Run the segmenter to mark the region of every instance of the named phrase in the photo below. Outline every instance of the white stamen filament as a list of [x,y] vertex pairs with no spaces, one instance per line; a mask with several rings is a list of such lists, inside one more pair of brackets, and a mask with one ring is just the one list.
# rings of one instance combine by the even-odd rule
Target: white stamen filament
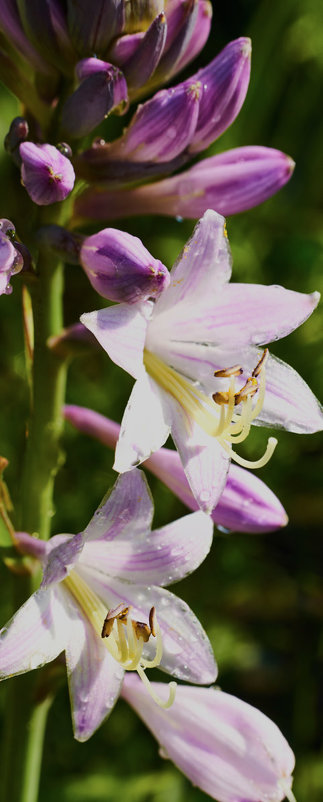
[[105,606],[97,595],[76,571],[72,570],[62,583],[66,587],[90,622],[103,645],[107,648],[114,659],[126,670],[135,670],[143,681],[150,694],[159,706],[167,708],[173,703],[175,696],[176,682],[169,682],[169,696],[166,702],[160,699],[153,690],[150,682],[145,673],[146,669],[160,665],[163,651],[161,634],[157,619],[155,619],[156,641],[156,650],[155,657],[151,660],[144,659],[142,655],[144,644],[144,638],[136,636],[131,618],[128,613],[126,622],[116,616],[113,622],[113,626],[109,637],[101,637],[103,623],[105,620],[107,611]]
[[291,788],[289,784],[285,779],[280,779],[279,784],[285,795],[285,796],[289,802],[296,802],[296,799]]
[[247,460],[232,450],[232,444],[236,444],[244,441],[249,433],[252,421],[258,416],[263,406],[265,393],[265,366],[259,364],[259,370],[257,374],[258,386],[257,391],[258,395],[254,407],[251,393],[240,400],[241,412],[235,412],[235,376],[231,376],[227,399],[222,403],[217,403],[202,392],[191,382],[150,351],[144,350],[144,364],[148,373],[165,391],[169,392],[182,407],[188,412],[207,434],[216,437],[227,453],[241,466],[254,469],[262,467],[269,461],[277,444],[276,438],[269,438],[265,452],[259,460]]

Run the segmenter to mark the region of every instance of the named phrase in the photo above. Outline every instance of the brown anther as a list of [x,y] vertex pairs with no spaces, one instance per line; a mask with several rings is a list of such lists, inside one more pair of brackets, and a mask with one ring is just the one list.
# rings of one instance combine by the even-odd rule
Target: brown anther
[[257,377],[260,373],[262,369],[263,368],[268,356],[268,349],[266,348],[263,353],[255,368],[252,372],[252,377]]
[[126,606],[124,603],[120,603],[116,608],[110,609],[104,621],[101,633],[101,638],[109,637],[112,631],[115,619],[118,619],[124,623],[127,623],[127,616],[130,610],[130,606]]
[[243,372],[243,368],[239,365],[234,365],[234,366],[227,368],[218,370],[214,372],[214,376],[217,378],[223,377],[228,378],[228,377],[241,375]]
[[156,614],[156,610],[154,606],[153,606],[150,611],[149,616],[149,624],[151,633],[154,638],[156,635],[156,625],[157,621]]
[[132,621],[132,625],[137,639],[139,640],[141,637],[145,643],[148,642],[151,633],[150,628],[148,625],[142,622],[134,621]]
[[242,401],[246,400],[249,396],[253,397],[257,391],[258,387],[257,380],[253,377],[248,378],[246,383],[234,397],[234,402],[236,406]]
[[229,403],[229,393],[227,392],[217,392],[212,395],[213,400],[219,405],[224,405]]

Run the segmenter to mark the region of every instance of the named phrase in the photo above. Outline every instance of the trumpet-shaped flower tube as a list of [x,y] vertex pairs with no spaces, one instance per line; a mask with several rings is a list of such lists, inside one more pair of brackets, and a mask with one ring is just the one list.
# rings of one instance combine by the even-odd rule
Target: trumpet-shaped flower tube
[[64,156],[58,149],[53,146],[48,144],[42,145],[29,142],[23,142],[19,148],[20,155],[22,160],[21,171],[22,182],[31,198],[37,205],[48,205],[58,201],[63,201],[70,193],[74,185],[75,175],[73,167],[69,159]]
[[[153,705],[149,696],[134,676],[128,675],[123,686],[122,694],[139,715],[160,744],[163,756],[170,758],[193,783],[219,802],[280,802],[286,797],[295,802],[291,789],[293,768],[295,761],[293,753],[278,727],[266,716],[252,706],[233,696],[216,689],[195,688],[184,685],[178,688],[175,702],[170,710],[164,711]],[[158,695],[163,695],[164,686],[160,683],[155,685]]]
[[318,303],[319,293],[307,295],[275,286],[230,284],[231,262],[224,220],[221,216],[209,210],[200,221],[172,270],[170,284],[154,303],[150,301],[131,306],[124,304],[83,315],[81,320],[115,362],[136,379],[121,425],[114,466],[121,473],[144,461],[163,444],[171,432],[192,491],[200,507],[210,513],[224,489],[231,457],[242,467],[259,468],[268,461],[278,441],[270,437],[264,454],[256,461],[245,460],[235,449],[247,436],[252,423],[268,424],[299,432],[313,432],[322,428],[323,417],[321,407],[307,386],[292,368],[258,348],[263,344],[287,335],[309,316]]
[[[34,669],[52,660],[65,650],[75,736],[79,740],[87,740],[115,705],[125,670],[135,670],[149,689],[150,685],[145,670],[158,665],[173,676],[198,683],[212,683],[216,676],[216,666],[208,638],[195,616],[186,604],[163,587],[187,575],[199,565],[209,551],[212,539],[212,521],[201,512],[194,513],[158,530],[150,531],[153,509],[152,502],[144,476],[139,470],[120,477],[109,495],[102,503],[84,532],[78,535],[58,535],[46,543],[24,533],[17,534],[17,544],[21,551],[43,561],[43,579],[41,587],[17,612],[0,634],[0,675],[2,679]],[[167,705],[152,691],[155,701],[166,706],[174,700],[174,683],[170,683]]]
[[[231,463],[226,484],[218,503],[212,513],[212,517],[214,524],[226,530],[253,533],[265,533],[287,525],[288,519],[285,511],[276,495],[253,473]],[[198,510],[198,505],[190,489],[177,451],[161,448],[148,458],[143,465],[160,479],[189,509]],[[110,448],[115,448],[120,431],[119,424],[90,409],[73,405],[65,405],[64,410],[65,419],[82,432],[96,438]]]
[[85,239],[82,245],[80,255],[80,261],[92,285],[102,296],[114,301],[125,301],[133,303],[145,298],[157,296],[169,283],[169,274],[167,269],[159,260],[153,259],[150,254],[137,237],[116,229],[108,228]]

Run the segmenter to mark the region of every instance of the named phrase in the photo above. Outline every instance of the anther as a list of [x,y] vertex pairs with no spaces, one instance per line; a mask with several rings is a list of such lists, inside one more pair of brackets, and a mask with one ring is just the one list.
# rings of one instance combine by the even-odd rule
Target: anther
[[115,619],[118,619],[125,623],[127,622],[127,616],[130,610],[130,606],[126,606],[124,603],[120,603],[116,608],[109,610],[109,611],[104,621],[101,633],[101,638],[109,637],[112,631]]
[[228,378],[228,377],[241,375],[243,372],[243,368],[239,365],[234,365],[234,366],[227,368],[218,370],[214,372],[214,377],[218,378],[223,377]]
[[234,395],[234,402],[236,406],[242,401],[243,401],[248,397],[253,397],[258,389],[258,383],[256,377],[251,377],[247,379],[246,384],[242,387],[240,391]]
[[149,624],[151,633],[153,637],[156,637],[157,627],[157,623],[156,608],[153,606],[150,611],[149,616]]
[[212,395],[213,401],[219,405],[225,405],[229,403],[229,393],[227,392],[217,392]]
[[266,348],[263,353],[255,368],[252,372],[252,377],[257,377],[261,371],[264,366],[265,362],[267,361],[268,355],[268,349]]
[[138,641],[141,637],[145,643],[148,642],[151,632],[150,627],[146,624],[142,622],[134,621],[133,619],[132,624],[135,634]]

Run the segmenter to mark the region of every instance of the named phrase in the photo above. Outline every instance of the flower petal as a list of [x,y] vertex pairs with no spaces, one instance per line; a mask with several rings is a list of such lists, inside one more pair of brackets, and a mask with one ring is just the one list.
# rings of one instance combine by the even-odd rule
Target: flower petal
[[271,425],[299,433],[314,433],[323,429],[323,408],[310,389],[301,377],[293,368],[276,357],[269,355],[266,365],[266,390],[264,403],[261,413],[253,423]]
[[[291,788],[291,775],[295,762],[294,756],[286,740],[276,725],[257,709],[237,698],[216,689],[193,688],[184,685],[177,688],[175,701],[166,713],[154,703],[144,687],[134,676],[126,675],[122,695],[134,708],[158,740],[163,750],[193,783],[219,802],[280,802],[285,796],[285,789]],[[166,696],[166,687],[161,683],[153,683],[154,690],[162,698]]]
[[229,457],[215,437],[208,435],[182,407],[173,399],[173,410],[172,437],[180,456],[185,473],[193,494],[201,509],[205,512],[210,513],[217,503],[225,487],[230,461]]
[[[141,527],[141,538],[138,531],[134,533],[133,528],[136,523],[136,512],[133,516],[133,521],[129,516],[129,526],[127,533],[110,543],[91,542],[86,544],[83,550],[81,562],[98,569],[111,577],[118,577],[131,583],[166,585],[178,581],[196,569],[205,558],[209,551],[212,541],[213,527],[211,519],[202,512],[196,512],[159,529],[147,534],[147,528]],[[133,471],[128,474],[124,474],[122,478],[135,476],[139,471]],[[124,497],[126,503],[131,494],[129,489]]]
[[[150,491],[144,473],[138,470],[133,470],[118,477],[112,489],[104,499],[85,530],[84,535],[86,542],[81,557],[81,562],[87,562],[88,556],[96,550],[93,541],[98,541],[97,546],[100,553],[99,565],[101,563],[101,552],[104,560],[104,553],[109,553],[109,541],[113,541],[111,551],[113,555],[117,546],[114,540],[123,541],[145,540],[151,527],[154,508]],[[102,548],[100,541],[105,542]],[[109,559],[107,564],[109,569]]]
[[120,434],[116,449],[114,469],[121,473],[127,471],[147,458],[153,452],[163,445],[169,435],[171,422],[168,395],[162,391],[150,377],[146,374],[135,384],[131,394],[122,420]]
[[154,308],[152,320],[149,324],[149,332],[161,314],[167,311],[168,320],[170,312],[181,317],[190,316],[196,308],[200,309],[201,304],[205,305],[205,297],[209,304],[215,302],[217,295],[225,283],[229,281],[231,274],[231,256],[225,229],[224,217],[209,209],[197,224],[189,241],[184,247],[171,272],[171,279],[169,287],[164,291],[156,303]]
[[47,552],[48,556],[45,565],[43,574],[42,587],[47,587],[48,585],[62,581],[67,575],[77,561],[83,546],[83,532],[75,535],[58,535],[50,539],[47,545]]
[[74,734],[77,741],[86,741],[100,725],[104,719],[111,711],[119,695],[124,672],[112,657],[85,617],[79,615],[79,609],[75,606],[75,617],[66,649],[66,659]]
[[40,589],[28,599],[1,631],[0,646],[0,677],[4,678],[14,675],[20,674],[39,667],[53,660],[64,650],[70,632],[70,620],[66,612],[61,595],[58,590]]
[[150,301],[144,304],[136,305],[121,304],[81,315],[81,322],[90,330],[113,361],[128,372],[136,379],[144,373],[143,360],[143,354],[147,325],[147,316],[151,311]]
[[[79,565],[77,570],[107,606],[107,609],[116,608],[121,601],[132,606],[131,613],[132,619],[148,623],[149,612],[152,606],[156,607],[157,617],[163,640],[163,656],[161,662],[162,669],[178,678],[200,684],[208,684],[214,681],[217,671],[211,646],[205,632],[194,614],[186,603],[165,589],[154,586],[129,584],[129,582],[107,576],[92,568]],[[154,638],[151,638],[145,646],[144,655],[150,658],[155,654]]]

